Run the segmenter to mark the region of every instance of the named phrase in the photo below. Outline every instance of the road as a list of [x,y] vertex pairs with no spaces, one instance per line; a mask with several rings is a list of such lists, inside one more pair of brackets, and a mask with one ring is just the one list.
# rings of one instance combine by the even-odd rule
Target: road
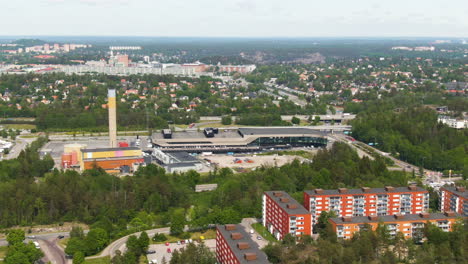
[[9,154],[5,155],[4,159],[13,159],[18,157],[22,150],[24,150],[28,145],[29,144],[35,140],[37,139],[35,138],[24,138],[18,137],[15,141],[15,143],[11,149],[10,150]]
[[[368,145],[362,142],[358,141],[352,141],[346,138],[346,136],[341,134],[337,134],[330,136],[335,139],[346,143],[358,151],[358,154],[362,155],[366,155],[372,159],[374,159],[372,156],[362,151],[358,145],[358,144],[362,144],[371,149],[376,153],[382,156],[390,159],[394,162],[394,166],[387,168],[390,170],[414,171],[418,173],[420,168],[417,166],[404,161],[398,159],[372,146],[368,146]],[[443,182],[447,180],[442,179],[440,172],[424,169],[423,172],[423,179],[422,183],[426,185],[432,182]]]
[[45,255],[42,260],[46,263],[51,262],[49,263],[56,264],[70,264],[73,262],[70,260],[65,258],[65,254],[63,250],[58,244],[59,239],[56,236],[55,238],[43,239],[38,239],[39,244],[41,248]]

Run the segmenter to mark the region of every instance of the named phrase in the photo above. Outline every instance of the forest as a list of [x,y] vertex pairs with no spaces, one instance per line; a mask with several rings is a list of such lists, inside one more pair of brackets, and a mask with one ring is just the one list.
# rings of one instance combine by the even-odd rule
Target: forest
[[[353,137],[367,143],[372,143],[381,150],[389,153],[398,158],[413,164],[437,171],[452,170],[462,173],[466,178],[468,174],[468,129],[456,129],[437,123],[438,112],[426,106],[416,104],[404,99],[398,104],[394,104],[393,100],[384,99],[369,102],[361,107],[362,111],[358,111],[358,116],[352,123],[353,127],[352,131]],[[467,105],[467,100],[452,101],[450,107],[455,111],[461,111]],[[405,107],[398,105],[407,103]]]
[[[181,174],[168,174],[162,169],[154,165],[141,168],[133,177],[117,178],[107,174],[99,168],[83,172],[51,170],[52,166],[49,159],[40,160],[34,149],[30,148],[23,152],[17,160],[0,162],[3,173],[0,182],[0,226],[4,228],[16,225],[29,226],[27,225],[58,223],[68,221],[79,221],[98,226],[102,224],[112,237],[117,237],[119,232],[126,231],[128,226],[137,230],[157,226],[167,226],[173,216],[179,213],[188,216],[190,227],[203,227],[209,224],[221,224],[237,222],[243,217],[260,216],[261,198],[262,192],[266,190],[283,190],[295,194],[300,202],[303,190],[315,188],[359,187],[364,185],[375,187],[387,185],[404,186],[407,182],[407,176],[401,172],[387,171],[384,161],[379,159],[372,161],[367,158],[360,159],[354,151],[344,144],[336,143],[332,149],[319,151],[313,162],[301,164],[297,161],[282,167],[264,167],[251,172],[235,174],[230,169],[221,169],[202,177],[194,171]],[[219,189],[208,193],[194,193],[194,186],[199,183],[219,183]]]

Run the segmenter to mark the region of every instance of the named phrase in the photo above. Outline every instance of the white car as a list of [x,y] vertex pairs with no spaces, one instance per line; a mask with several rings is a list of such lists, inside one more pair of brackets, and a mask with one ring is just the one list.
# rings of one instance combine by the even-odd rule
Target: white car
[[149,260],[149,264],[156,264],[159,262],[155,259],[154,259],[150,261]]

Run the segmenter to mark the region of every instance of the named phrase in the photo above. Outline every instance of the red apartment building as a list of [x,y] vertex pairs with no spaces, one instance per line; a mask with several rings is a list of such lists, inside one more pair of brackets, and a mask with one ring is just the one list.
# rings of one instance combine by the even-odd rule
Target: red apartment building
[[228,225],[217,225],[216,244],[216,253],[217,263],[222,264],[265,264],[269,263],[266,254],[260,250],[257,244],[253,240],[249,234],[245,231],[243,226],[239,225],[230,224]]
[[440,211],[453,211],[468,217],[468,192],[465,187],[440,187],[440,193],[439,197],[440,201]]
[[312,231],[311,220],[311,214],[299,203],[290,196],[290,195],[283,191],[269,191],[264,192],[262,204],[262,218],[263,224],[269,231],[272,234],[280,241],[287,234],[291,234],[294,236],[311,235]]
[[369,216],[379,216],[403,214],[416,214],[428,211],[429,203],[429,192],[417,186],[399,187],[394,187],[388,186],[384,188],[373,188],[363,187],[359,189],[351,189],[341,188],[333,190],[327,190],[317,189],[304,192],[304,206],[312,215],[312,224],[315,225],[322,211],[334,211],[338,217]]
[[405,215],[369,216],[329,218],[329,221],[337,235],[338,238],[347,239],[351,239],[355,233],[364,228],[370,228],[375,231],[380,222],[386,225],[391,235],[393,236],[400,232],[404,234],[405,238],[413,238],[421,240],[424,235],[424,227],[429,222],[437,226],[447,232],[452,231],[453,224],[463,216],[454,212],[447,212],[445,213],[425,213]]

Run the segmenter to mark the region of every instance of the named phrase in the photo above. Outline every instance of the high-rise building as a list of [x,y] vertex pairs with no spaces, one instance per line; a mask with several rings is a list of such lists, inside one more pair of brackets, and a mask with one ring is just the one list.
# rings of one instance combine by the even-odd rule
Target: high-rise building
[[267,259],[266,254],[260,250],[256,242],[252,239],[251,235],[247,233],[242,225],[227,224],[229,225],[217,225],[216,242],[216,255],[217,263],[222,264],[265,264],[270,263]]
[[465,187],[453,187],[447,186],[449,187],[441,187],[439,196],[440,202],[439,201],[440,211],[453,211],[468,217],[468,192]]
[[294,236],[311,235],[312,231],[311,220],[311,214],[299,203],[290,196],[290,195],[283,191],[269,191],[264,192],[262,206],[262,218],[263,224],[268,230],[272,234],[280,241],[287,234],[291,234]]
[[117,146],[117,131],[116,110],[116,90],[114,89],[109,89],[108,92],[108,104],[109,124],[109,144],[111,148],[116,148]]
[[370,216],[346,217],[330,218],[329,221],[338,238],[348,239],[352,238],[355,233],[366,228],[370,228],[374,231],[376,230],[379,224],[384,224],[389,231],[390,235],[394,236],[399,232],[403,233],[405,238],[413,238],[422,239],[424,234],[424,228],[428,221],[447,232],[452,231],[452,226],[459,219],[461,219],[461,215],[453,212],[447,212],[445,213],[425,213],[405,215]]
[[304,207],[311,212],[313,226],[317,223],[318,218],[323,211],[333,211],[338,217],[367,216],[379,216],[401,214],[416,214],[428,211],[429,203],[429,195],[428,191],[416,186],[400,187],[394,187],[388,186],[384,188],[373,188],[363,187],[359,189],[351,189],[341,188],[333,190],[327,190],[317,189],[304,192]]

